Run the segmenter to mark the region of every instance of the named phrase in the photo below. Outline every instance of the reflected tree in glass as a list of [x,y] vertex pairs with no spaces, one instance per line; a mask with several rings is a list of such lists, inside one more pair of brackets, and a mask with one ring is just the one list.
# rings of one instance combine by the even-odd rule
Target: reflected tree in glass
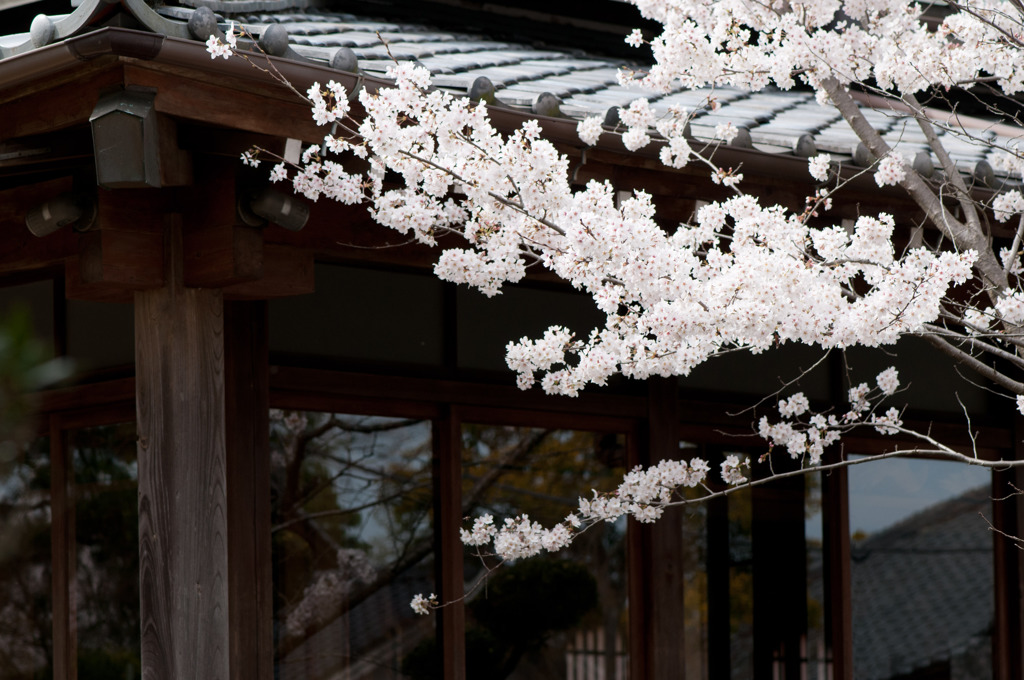
[[130,680],[141,676],[138,523],[138,480],[136,430],[134,422],[69,431],[68,440],[74,474],[75,532],[77,555],[75,575],[78,680],[111,679]]
[[386,679],[402,677],[401,660],[423,639],[433,635],[433,620],[415,616],[408,604],[416,592],[433,592],[432,448],[430,423],[424,421],[311,412],[271,412],[272,541],[274,574],[275,667],[277,679],[360,678]]
[[[616,522],[597,527],[577,538],[569,548],[544,561],[515,563],[491,574],[492,562],[469,558],[465,567],[468,593],[467,671],[470,678],[608,678],[625,678],[628,669],[625,522]],[[611,489],[625,472],[625,445],[621,435],[577,431],[479,425],[466,425],[463,430],[463,506],[465,515],[493,514],[497,523],[523,512],[547,527],[561,520],[576,508],[581,488]]]
[[[730,678],[737,680],[763,677],[794,677],[825,680],[831,672],[825,635],[821,484],[817,475],[808,475],[781,485],[776,483],[752,489],[748,488],[683,507],[682,577],[684,582],[684,650],[687,679]],[[710,457],[724,458],[730,451],[705,448]],[[705,489],[687,490],[689,499],[703,498]],[[698,446],[684,441],[681,448],[694,449]],[[712,491],[724,488],[711,482]]]
[[15,447],[0,481],[0,677],[12,680],[36,680],[53,677],[52,647],[50,459],[48,439],[43,438],[26,445],[18,445],[8,440],[1,445]]

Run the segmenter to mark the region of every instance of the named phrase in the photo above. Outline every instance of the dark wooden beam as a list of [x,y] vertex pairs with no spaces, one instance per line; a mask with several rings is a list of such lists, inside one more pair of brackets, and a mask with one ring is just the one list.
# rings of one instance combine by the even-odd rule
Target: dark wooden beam
[[95,226],[82,234],[79,248],[80,272],[85,283],[106,283],[136,290],[162,287],[164,282],[164,256],[163,252],[164,214],[174,208],[174,193],[148,189],[101,190],[97,192],[97,218]]
[[158,89],[155,107],[158,112],[188,120],[214,124],[233,129],[280,136],[287,136],[313,143],[323,140],[324,130],[313,122],[309,107],[300,96],[282,88],[268,75],[266,85],[224,77],[214,82],[190,70],[152,62],[125,65],[125,84]]
[[64,294],[67,299],[100,302],[130,304],[133,300],[133,290],[117,284],[109,284],[105,282],[86,282],[82,275],[80,257],[72,256],[65,260],[65,270],[64,274],[65,290]]
[[185,249],[184,280],[186,286],[203,288],[222,287],[259,279],[264,273],[264,249],[262,228],[225,224],[221,225],[194,225],[195,228],[185,230],[184,237]]
[[537,412],[578,413],[601,414],[620,418],[642,417],[647,414],[645,398],[596,392],[586,393],[576,398],[548,396],[536,388],[525,392],[513,386],[461,382],[452,380],[418,379],[400,376],[373,375],[280,366],[271,370],[271,385],[276,393],[302,392],[312,395],[335,396],[351,398],[439,402],[472,406],[490,406],[514,408]]
[[183,237],[184,241],[184,283],[190,287],[223,287],[260,278],[264,270],[263,229],[243,224],[238,213],[240,174],[242,165],[237,156],[230,158],[203,156],[195,167],[195,185],[190,189],[184,211]]
[[312,251],[281,246],[265,245],[263,252],[262,274],[258,279],[226,286],[223,290],[226,299],[235,300],[261,300],[313,293],[315,289],[314,253]]
[[269,361],[267,305],[265,301],[224,303],[224,336],[226,440],[228,553],[228,619],[232,680],[270,680],[273,676],[273,630],[270,492],[269,409]]
[[321,260],[391,264],[409,267],[432,268],[440,253],[440,249],[416,243],[412,238],[382,226],[373,221],[364,205],[347,206],[331,200],[323,199],[310,205],[310,219],[301,231],[292,232],[276,226],[269,226],[264,234],[267,243],[313,249]]
[[72,461],[68,449],[67,434],[56,415],[49,418],[50,460],[51,478],[50,483],[51,515],[52,589],[53,677],[68,680],[77,680],[77,618],[75,600],[77,556],[75,528],[75,505],[72,493],[73,474]]
[[64,130],[0,142],[0,176],[10,176],[31,172],[46,172],[58,165],[80,168],[91,164],[93,147],[90,131],[84,124]]
[[[123,378],[94,384],[59,388],[38,392],[35,396],[37,411],[43,413],[70,410],[87,403],[94,406],[103,406],[120,402],[133,402],[135,397],[135,382],[133,378]],[[134,406],[130,411],[134,414]],[[123,422],[123,420],[117,420],[113,422]]]
[[[647,575],[647,566],[649,562],[649,538],[643,526],[631,517],[627,521],[626,548],[627,565],[628,625],[629,678],[648,678],[647,671],[650,662],[649,648],[646,642],[649,638],[649,623],[646,615],[651,599],[651,595]],[[646,435],[642,433],[640,423],[635,423],[627,435],[627,461],[630,468],[646,463],[646,451],[645,447]]]
[[38,238],[29,232],[24,218],[29,211],[45,202],[73,189],[74,184],[72,177],[64,177],[35,184],[13,188],[0,192],[0,229],[5,236],[0,241],[0,273],[9,273],[61,265],[66,258],[77,252],[78,237],[71,229],[62,229],[43,238]]
[[[805,513],[804,475],[774,480],[767,484],[751,489],[751,546],[753,557],[752,580],[754,604],[752,615],[753,629],[753,673],[755,677],[777,677],[787,680],[799,680],[807,670],[802,664],[801,641],[806,642],[807,620],[807,557],[804,533]],[[762,465],[753,474],[766,477],[798,467],[790,461],[776,461],[774,471],[767,471]]]
[[66,260],[65,280],[67,298],[114,302],[130,302],[132,291],[159,288],[164,284],[164,212],[172,208],[175,194],[165,191],[146,189],[131,189],[109,190],[100,189],[97,193],[97,218],[94,226],[78,236],[78,255]]
[[175,186],[186,186],[193,183],[193,166],[190,152],[182,149],[179,143],[178,124],[176,120],[166,115],[157,115],[157,140],[160,163],[160,178],[162,186],[166,187]]
[[[825,562],[823,571],[827,576],[826,625],[832,650],[832,677],[838,680],[853,680],[852,610],[851,589],[851,552],[849,518],[849,497],[847,469],[841,468],[823,476],[824,532],[824,550]],[[834,462],[840,453],[836,451],[830,454],[828,460]]]
[[83,63],[82,68],[67,71],[59,76],[50,76],[31,85],[19,87],[0,93],[0,106],[4,111],[3,124],[0,128],[0,141],[64,129],[77,125],[87,124],[97,101],[99,92],[121,84],[123,80],[122,68],[111,60],[101,59],[89,64]]
[[[721,496],[707,501],[705,529],[706,533],[705,560],[707,616],[708,663],[709,677],[722,678],[732,677],[732,659],[730,651],[731,625],[730,587],[732,582],[729,532],[728,498]],[[704,447],[702,453],[709,462],[713,470],[721,463],[722,455],[718,448]],[[719,491],[722,487],[720,483],[712,482],[712,488]]]

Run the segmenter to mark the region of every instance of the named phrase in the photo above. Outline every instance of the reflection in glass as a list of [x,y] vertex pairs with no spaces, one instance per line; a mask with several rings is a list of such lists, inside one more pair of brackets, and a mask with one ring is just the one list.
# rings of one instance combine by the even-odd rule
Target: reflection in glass
[[[577,537],[570,547],[555,555],[518,561],[491,573],[478,558],[467,556],[465,572],[468,593],[466,635],[467,676],[472,680],[530,679],[619,680],[628,677],[625,521],[599,526]],[[463,427],[463,506],[465,515],[493,514],[496,523],[522,513],[548,527],[560,521],[576,508],[581,490],[615,488],[625,471],[624,438],[618,435],[576,431],[476,425]]]
[[825,568],[823,511],[822,494],[822,478],[820,473],[812,473],[805,476],[805,531],[807,582],[807,631],[801,654],[804,658],[806,671],[803,677],[807,680],[827,680],[831,672],[831,651],[827,633],[825,616],[827,591]]
[[77,637],[77,676],[79,680],[100,680],[108,678],[130,680],[141,676],[138,523],[138,481],[136,431],[134,422],[71,431],[68,440],[74,474],[75,532],[77,547],[77,560],[75,577]]
[[[822,511],[820,481],[816,474],[775,481],[753,489],[746,488],[683,508],[684,632],[686,679],[730,678],[737,680],[765,677],[799,677],[808,680],[826,680],[831,672],[825,632],[825,582],[822,567]],[[691,490],[687,495],[692,498],[704,497],[705,490]]]
[[991,633],[994,617],[992,536],[979,512],[991,517],[989,472],[945,461],[894,459],[849,468],[854,676],[868,680],[899,678],[991,678]]
[[434,635],[433,617],[416,617],[408,605],[414,594],[435,592],[433,573],[431,424],[425,421],[321,413],[271,411],[272,538],[274,594],[275,674],[277,680],[334,678],[383,680],[403,677],[402,661],[421,641]]
[[753,677],[754,659],[754,607],[755,599],[754,576],[754,536],[752,509],[752,495],[749,489],[744,489],[728,496],[728,549],[730,648],[730,678],[744,679]]
[[[679,508],[677,512],[683,512],[683,565],[682,574],[684,581],[684,631],[683,640],[685,647],[685,677],[701,680],[708,678],[709,666],[708,650],[709,636],[709,616],[707,559],[708,554],[707,533],[708,503],[700,503]],[[686,489],[684,494],[689,498],[699,497],[704,490]]]
[[[11,457],[3,455],[0,464],[0,677],[12,680],[34,680],[53,677],[52,648],[50,460],[48,440],[44,438],[22,447]],[[11,442],[4,442],[1,446],[17,446]]]
[[[683,523],[684,633],[686,678],[750,678],[753,672],[754,628],[753,609],[754,599],[751,495],[748,488],[729,495],[685,506]],[[687,498],[701,498],[707,493],[702,489],[687,489]]]

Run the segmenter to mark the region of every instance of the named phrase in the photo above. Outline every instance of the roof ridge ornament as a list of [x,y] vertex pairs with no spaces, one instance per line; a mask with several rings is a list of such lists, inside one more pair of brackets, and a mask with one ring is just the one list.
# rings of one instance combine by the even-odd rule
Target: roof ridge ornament
[[30,38],[34,47],[42,47],[52,42],[56,33],[56,28],[52,18],[43,14],[39,14],[32,20],[30,28]]
[[[29,32],[5,36],[4,45],[0,45],[0,59],[6,58],[48,45],[58,40],[72,36],[78,33],[93,20],[106,4],[105,0],[84,0],[81,4],[73,9],[70,14],[52,16],[40,14],[33,19]],[[18,37],[22,38],[22,42],[17,42]]]

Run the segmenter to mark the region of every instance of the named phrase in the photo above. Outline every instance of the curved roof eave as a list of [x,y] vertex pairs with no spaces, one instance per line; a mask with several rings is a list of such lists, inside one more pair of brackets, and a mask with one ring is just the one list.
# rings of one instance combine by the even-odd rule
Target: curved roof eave
[[[0,92],[62,72],[80,63],[108,56],[156,62],[248,80],[267,82],[269,77],[242,59],[211,59],[203,44],[192,39],[116,27],[106,27],[68,38],[0,60]],[[658,145],[636,152],[627,152],[618,132],[606,131],[594,147],[587,147],[578,139],[576,119],[545,116],[504,106],[489,105],[489,112],[493,123],[499,130],[513,130],[528,120],[540,120],[546,139],[582,151],[588,149],[657,159]],[[324,82],[331,78],[348,88],[364,87],[374,90],[392,85],[391,81],[371,75],[339,71],[328,66],[284,58],[260,55],[271,62],[281,75],[298,88],[303,88],[315,81]],[[771,169],[778,173],[780,163],[806,169],[806,159],[747,148],[722,145],[715,150],[716,157],[725,166],[743,165],[757,171]]]
[[[74,13],[53,22],[63,32],[78,32],[40,47],[35,46],[28,33],[29,48],[23,40],[14,48],[10,47],[17,35],[0,38],[10,56],[0,60],[0,91],[44,78],[80,62],[107,56],[152,61],[184,67],[196,71],[267,82],[269,77],[242,59],[211,59],[203,42],[190,31],[188,22],[159,15],[141,0],[121,0],[124,6],[151,29],[144,31],[113,27],[90,29],[85,28],[112,5],[103,0],[86,0]],[[546,138],[578,153],[583,161],[601,156],[604,164],[634,167],[643,162],[647,169],[693,179],[697,171],[693,168],[676,171],[661,165],[656,161],[660,145],[656,143],[638,152],[628,152],[623,145],[620,134],[607,128],[595,147],[587,147],[578,139],[576,118],[544,116],[523,107],[510,106],[500,103],[489,107],[491,118],[498,130],[512,130],[531,118],[540,121]],[[691,139],[693,148],[711,148],[720,167],[741,167],[748,179],[789,177],[792,184],[813,186],[807,167],[806,154],[761,150],[750,144],[743,146],[725,145],[703,139]],[[283,77],[301,90],[313,82],[333,79],[348,88],[367,87],[373,89],[390,86],[391,81],[372,73],[341,71],[327,64],[308,59],[289,49],[286,57],[258,56],[270,60]],[[897,202],[906,202],[906,194],[890,186],[880,191],[860,168],[849,167],[849,175],[854,178],[854,187]],[[289,136],[289,130],[281,129],[280,136]],[[191,16],[190,10],[181,16]]]

